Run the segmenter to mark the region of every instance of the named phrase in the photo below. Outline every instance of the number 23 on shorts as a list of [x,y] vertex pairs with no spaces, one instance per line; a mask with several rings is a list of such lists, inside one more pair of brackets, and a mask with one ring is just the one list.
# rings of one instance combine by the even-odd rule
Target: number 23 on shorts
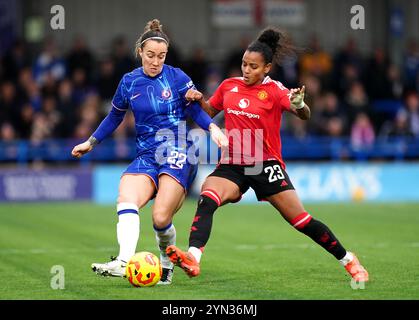
[[270,184],[271,183],[280,180],[284,179],[285,177],[280,166],[281,165],[276,164],[276,165],[269,166],[264,168],[264,172],[268,174],[269,174],[268,180]]

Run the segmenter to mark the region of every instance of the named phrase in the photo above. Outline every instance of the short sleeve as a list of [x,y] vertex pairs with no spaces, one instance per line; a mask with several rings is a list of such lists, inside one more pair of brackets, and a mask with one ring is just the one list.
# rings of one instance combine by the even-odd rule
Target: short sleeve
[[287,111],[289,111],[291,110],[290,105],[291,107],[290,96],[291,92],[287,89],[288,93],[283,95],[283,96],[280,98],[279,103],[281,106],[281,108]]
[[129,107],[129,99],[128,99],[126,87],[125,82],[125,75],[121,80],[117,88],[112,100],[112,105],[117,109],[123,111],[127,110]]
[[276,102],[277,108],[278,106],[281,110],[290,111],[291,109],[290,94],[291,96],[290,90],[284,86],[281,82],[277,81],[275,81],[277,90],[278,90],[276,95],[275,93],[275,97],[277,97]]
[[223,102],[224,98],[223,94],[224,90],[224,82],[220,84],[214,93],[209,100],[210,105],[215,109],[219,110],[219,111],[223,110]]

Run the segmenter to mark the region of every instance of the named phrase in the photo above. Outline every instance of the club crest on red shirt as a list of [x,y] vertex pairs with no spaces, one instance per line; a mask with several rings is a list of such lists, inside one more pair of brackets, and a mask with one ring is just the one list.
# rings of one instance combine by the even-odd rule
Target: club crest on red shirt
[[262,91],[259,91],[257,95],[260,100],[266,100],[264,99],[268,98],[268,93],[264,90],[260,90]]

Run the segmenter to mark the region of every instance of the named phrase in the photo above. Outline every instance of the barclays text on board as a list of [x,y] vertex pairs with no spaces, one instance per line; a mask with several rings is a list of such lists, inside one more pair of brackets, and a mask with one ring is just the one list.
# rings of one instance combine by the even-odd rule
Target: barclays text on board
[[321,165],[289,165],[288,170],[289,174],[298,193],[304,201],[348,201],[355,200],[378,201],[419,201],[419,185],[417,182],[419,178],[419,164],[323,164]]

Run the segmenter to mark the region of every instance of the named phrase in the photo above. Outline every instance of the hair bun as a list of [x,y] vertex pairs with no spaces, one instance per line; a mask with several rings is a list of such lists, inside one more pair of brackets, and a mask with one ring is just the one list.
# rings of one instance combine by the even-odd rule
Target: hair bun
[[144,32],[153,31],[157,31],[162,32],[162,26],[159,20],[157,19],[153,19],[147,23],[145,27]]
[[296,56],[297,49],[292,43],[292,41],[289,35],[281,29],[274,27],[268,27],[260,32],[257,38],[254,42],[250,44],[247,50],[251,51],[260,52],[263,56],[266,63],[274,62],[280,64],[286,57],[291,56]]
[[280,33],[277,31],[273,29],[267,29],[263,31],[258,38],[257,41],[264,43],[269,46],[272,50],[275,55],[277,49],[278,43],[280,39]]

